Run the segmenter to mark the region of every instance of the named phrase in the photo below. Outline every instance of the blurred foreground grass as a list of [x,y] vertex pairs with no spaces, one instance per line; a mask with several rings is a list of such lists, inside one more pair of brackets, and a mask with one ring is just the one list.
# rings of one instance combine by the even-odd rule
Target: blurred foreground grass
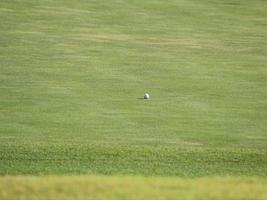
[[42,177],[32,176],[8,176],[4,177],[0,177],[0,199],[4,200],[25,199],[29,200],[42,199],[55,199],[59,200],[78,199],[110,200],[115,199],[169,199],[200,200],[246,200],[250,199],[257,200],[262,200],[267,199],[267,180],[259,178],[220,177],[211,177],[190,179],[172,178],[131,177],[117,176],[46,176]]

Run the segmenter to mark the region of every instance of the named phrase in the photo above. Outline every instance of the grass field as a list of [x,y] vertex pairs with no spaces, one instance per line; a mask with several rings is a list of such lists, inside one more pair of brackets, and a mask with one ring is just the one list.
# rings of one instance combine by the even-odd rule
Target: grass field
[[[11,182],[15,185],[24,178],[29,181],[29,187],[35,180],[43,183],[47,180],[65,181],[71,182],[72,175],[79,175],[82,180],[92,176],[103,182],[116,179],[125,180],[120,176],[155,176],[165,184],[164,177],[172,177],[175,184],[182,184],[182,177],[186,184],[198,184],[197,177],[206,177],[211,183],[227,176],[231,180],[257,186],[257,178],[266,189],[267,165],[267,2],[263,0],[144,0],[76,0],[39,0],[0,1],[0,176],[0,186],[5,185],[6,181]],[[141,98],[146,90],[152,96],[148,102]],[[137,178],[137,184],[141,183],[146,178]],[[45,176],[32,178],[20,175]],[[109,179],[101,175],[113,175]],[[62,179],[56,175],[65,175]]]

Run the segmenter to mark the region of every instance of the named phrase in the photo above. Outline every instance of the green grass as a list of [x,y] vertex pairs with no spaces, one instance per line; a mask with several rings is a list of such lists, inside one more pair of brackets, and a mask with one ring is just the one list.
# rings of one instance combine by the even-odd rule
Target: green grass
[[[205,200],[234,199],[266,199],[267,153],[267,1],[263,0],[102,0],[38,0],[1,0],[0,6],[0,199],[45,199],[49,198],[64,199],[121,199],[201,199]],[[146,90],[152,96],[148,102],[141,98]]]
[[76,200],[85,199],[101,200],[105,199],[114,200],[137,199],[144,200],[148,199],[165,200],[175,200],[179,199],[184,200],[223,200],[227,199],[232,200],[265,200],[267,196],[267,180],[265,179],[220,177],[210,178],[186,179],[164,178],[123,177],[83,176],[85,177],[50,177],[0,177],[0,198],[3,200],[25,199],[29,200],[56,199],[61,200],[78,199]]
[[[267,198],[267,21],[267,2],[263,0],[158,0],[59,0],[55,1],[45,0],[1,0],[0,5],[0,200],[29,199],[132,199],[237,200],[262,200]],[[141,98],[146,90],[152,96],[148,102]]]
[[[109,0],[86,1],[56,0],[58,1],[11,0],[13,1],[0,1],[0,175],[67,175],[90,174],[197,177],[208,176],[257,176],[266,178],[267,172],[267,2],[263,0],[245,1],[241,0]],[[152,98],[148,101],[140,99],[147,90]]]

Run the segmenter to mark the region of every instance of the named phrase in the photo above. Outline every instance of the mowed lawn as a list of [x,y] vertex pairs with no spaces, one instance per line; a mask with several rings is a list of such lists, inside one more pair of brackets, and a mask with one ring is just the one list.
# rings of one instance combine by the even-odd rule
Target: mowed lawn
[[[142,176],[178,177],[186,179],[207,176],[223,176],[244,177],[237,180],[246,182],[246,178],[263,179],[263,187],[266,187],[267,170],[267,2],[263,0],[125,0],[59,0],[55,1],[43,0],[5,0],[0,2],[0,175],[11,175],[10,179],[4,177],[0,178],[0,183],[5,185],[6,181],[18,181],[16,175],[91,175],[112,175],[115,180],[117,175]],[[142,99],[144,92],[148,92],[152,98],[147,101]],[[39,181],[44,181],[46,177],[41,178],[35,177]],[[212,184],[219,179],[211,179]]]

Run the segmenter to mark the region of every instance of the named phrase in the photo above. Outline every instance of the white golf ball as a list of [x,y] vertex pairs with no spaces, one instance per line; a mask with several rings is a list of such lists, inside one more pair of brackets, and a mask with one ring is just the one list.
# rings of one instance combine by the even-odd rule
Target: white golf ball
[[149,99],[149,97],[150,97],[148,93],[145,93],[144,95],[144,99]]

